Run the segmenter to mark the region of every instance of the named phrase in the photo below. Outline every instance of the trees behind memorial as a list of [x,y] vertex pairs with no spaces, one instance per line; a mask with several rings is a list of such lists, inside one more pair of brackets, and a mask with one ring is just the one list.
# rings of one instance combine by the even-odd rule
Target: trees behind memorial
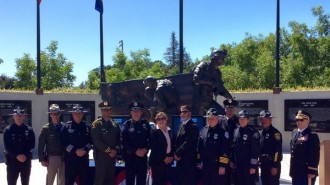
[[[280,33],[281,39],[280,54],[281,58],[280,63],[280,87],[285,88],[306,87],[311,88],[320,86],[329,87],[330,83],[330,18],[329,14],[325,14],[322,7],[317,7],[312,9],[313,14],[317,20],[315,26],[309,27],[304,23],[300,23],[293,21],[289,23],[288,28],[282,28]],[[273,89],[275,82],[275,47],[276,37],[274,33],[271,33],[267,36],[260,35],[254,36],[246,32],[245,38],[239,43],[222,44],[219,48],[228,50],[229,56],[224,64],[221,68],[226,87],[231,90],[258,89]],[[148,50],[133,52],[131,52],[131,60],[125,54],[118,51],[113,58],[114,65],[111,66],[106,70],[107,82],[116,82],[133,79],[140,79],[150,75],[157,77],[162,77],[179,73],[176,64],[178,61],[177,50],[178,44],[174,35],[172,32],[170,46],[164,54],[165,63],[159,61],[151,62]],[[88,87],[97,89],[99,85],[99,69],[90,72],[87,84],[95,84],[93,85],[88,85]],[[189,72],[194,66],[204,60],[209,60],[208,53],[201,59],[197,59],[189,65],[185,66],[185,72]],[[176,70],[172,69],[174,65]]]
[[[58,41],[51,41],[50,45],[46,49],[46,51],[41,51],[41,76],[42,82],[41,87],[47,90],[57,88],[61,88],[72,87],[76,77],[72,74],[73,70],[73,63],[67,60],[62,53],[57,53],[58,45]],[[17,70],[15,75],[16,79],[14,83],[15,88],[25,89],[32,90],[36,88],[37,80],[37,72],[36,61],[31,58],[29,54],[24,54],[22,58],[15,59],[16,65]]]

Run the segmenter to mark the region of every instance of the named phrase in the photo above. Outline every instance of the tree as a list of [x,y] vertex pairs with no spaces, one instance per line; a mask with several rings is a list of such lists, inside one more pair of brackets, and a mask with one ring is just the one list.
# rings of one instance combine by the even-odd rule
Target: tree
[[[163,55],[164,58],[166,63],[168,64],[169,70],[171,74],[177,74],[179,73],[180,53],[179,43],[178,42],[175,35],[175,32],[172,32],[171,35],[170,47],[167,48],[165,53]],[[183,49],[183,63],[184,71],[187,72],[192,70],[192,61],[189,53],[186,52],[185,47]]]
[[0,79],[0,89],[12,89],[14,87],[14,83],[15,79],[7,76],[5,74],[1,74]]
[[[46,51],[41,51],[41,76],[42,82],[41,87],[45,89],[50,89],[68,87],[72,87],[76,77],[72,75],[73,69],[73,63],[67,60],[62,53],[57,53],[58,45],[58,41],[51,41],[50,45],[46,49]],[[36,62],[31,58],[29,54],[24,54],[23,58],[16,59],[16,65],[17,71],[15,75],[17,78],[15,85],[16,88],[28,89],[33,90],[36,86]]]

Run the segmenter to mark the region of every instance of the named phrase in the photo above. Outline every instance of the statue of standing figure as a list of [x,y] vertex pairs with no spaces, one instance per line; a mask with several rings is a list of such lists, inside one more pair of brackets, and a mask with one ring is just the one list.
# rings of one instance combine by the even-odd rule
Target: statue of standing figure
[[217,103],[213,98],[219,95],[223,96],[227,99],[233,99],[231,94],[229,92],[225,87],[222,79],[222,75],[220,69],[219,71],[219,66],[223,65],[227,56],[227,50],[212,50],[210,57],[210,61],[203,61],[194,69],[193,82],[195,86],[194,101],[194,105],[195,109],[194,112],[199,115],[203,115],[203,113],[211,107],[219,109],[221,115],[225,115],[225,111],[222,106]]

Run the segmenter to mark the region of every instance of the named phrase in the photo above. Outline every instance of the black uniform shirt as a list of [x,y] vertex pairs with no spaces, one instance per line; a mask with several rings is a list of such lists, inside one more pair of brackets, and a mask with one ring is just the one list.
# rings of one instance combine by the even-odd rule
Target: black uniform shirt
[[123,149],[125,153],[123,154],[135,154],[135,153],[139,148],[143,148],[150,149],[150,130],[151,128],[148,122],[144,120],[134,121],[131,119],[126,121],[123,125],[122,136],[121,134],[122,138]]
[[251,126],[248,125],[242,128],[241,127],[237,128],[238,132],[235,129],[234,134],[236,134],[236,131],[238,136],[234,136],[235,144],[234,142],[235,147],[234,151],[234,155],[236,159],[236,165],[238,165],[244,167],[257,168],[258,160],[260,149],[260,135],[256,129]]
[[84,121],[83,121],[79,124],[78,124],[73,121],[69,121],[63,129],[61,135],[62,133],[62,142],[66,152],[72,156],[76,156],[76,150],[82,148],[88,153],[91,148],[92,141],[91,136],[91,130],[89,125]]
[[275,128],[272,125],[268,128],[263,130],[261,134],[261,145],[262,143],[261,150],[260,154],[261,152],[260,158],[263,158],[268,159],[273,162],[273,167],[279,168],[282,158],[282,137],[280,132]]
[[203,128],[200,132],[199,142],[198,147],[199,145],[198,150],[202,160],[203,164],[218,162],[220,167],[224,167],[228,164],[229,160],[228,158],[229,150],[229,134],[225,127],[219,124],[217,124],[214,128],[207,126]]
[[35,136],[31,126],[23,124],[21,126],[15,125],[17,124],[13,124],[6,127],[3,134],[4,136],[4,143],[6,155],[10,156],[12,158],[16,158],[18,155],[23,154],[29,159],[32,159],[32,151],[35,146]]

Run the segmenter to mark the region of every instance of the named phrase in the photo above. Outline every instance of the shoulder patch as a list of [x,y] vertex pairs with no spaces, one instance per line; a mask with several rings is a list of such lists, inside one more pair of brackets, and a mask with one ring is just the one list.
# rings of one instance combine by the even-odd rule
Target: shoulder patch
[[281,138],[281,134],[279,133],[275,133],[274,135],[275,139],[279,141]]

